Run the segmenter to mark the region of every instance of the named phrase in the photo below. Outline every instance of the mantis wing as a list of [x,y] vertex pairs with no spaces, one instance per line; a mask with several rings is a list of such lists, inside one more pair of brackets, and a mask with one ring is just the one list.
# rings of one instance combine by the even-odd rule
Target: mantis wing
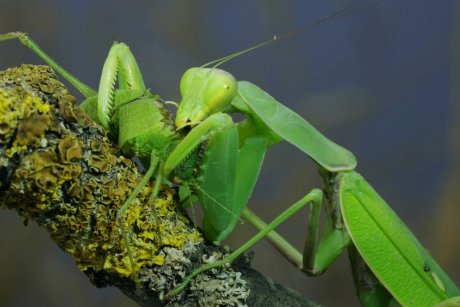
[[452,296],[459,295],[460,291],[431,257],[406,226],[385,202],[365,180],[357,172],[347,172],[342,175],[340,186],[340,195],[341,209],[346,226],[357,249],[370,268],[380,281],[397,300],[404,306],[432,306]]
[[260,122],[265,126],[265,130],[269,130],[273,135],[275,142],[284,139],[304,152],[325,169],[332,172],[347,170],[353,170],[356,166],[356,160],[353,154],[347,150],[329,140],[318,131],[304,119],[294,112],[277,101],[267,93],[255,85],[245,81],[238,81],[238,93],[232,102],[232,106],[241,112],[245,113],[254,118],[255,122]]
[[207,238],[213,241],[222,241],[231,233],[245,208],[257,180],[268,144],[268,138],[256,132],[255,127],[247,119],[237,130],[235,126],[219,133],[210,140],[202,164],[202,168],[198,182],[202,190],[198,193],[205,212],[203,227]]
[[240,149],[238,153],[237,169],[235,189],[235,196],[234,201],[240,209],[240,214],[247,204],[251,195],[260,172],[260,171],[266,151],[268,147],[269,141],[267,137],[257,134],[251,134],[253,135],[248,135],[243,138],[240,135]]
[[214,241],[221,241],[230,233],[240,216],[240,210],[234,206],[234,188],[236,176],[236,168],[238,144],[238,134],[236,126],[231,126],[233,127],[222,130],[209,139],[200,168],[200,174],[198,178],[198,183],[199,187],[197,194],[204,211],[203,230],[209,240]]

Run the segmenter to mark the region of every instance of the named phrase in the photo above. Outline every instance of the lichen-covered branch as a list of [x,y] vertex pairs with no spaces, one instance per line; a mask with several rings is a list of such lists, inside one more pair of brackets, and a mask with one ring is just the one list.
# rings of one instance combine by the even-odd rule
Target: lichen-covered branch
[[[118,209],[142,177],[135,163],[119,154],[116,147],[109,139],[105,130],[93,122],[75,103],[75,99],[56,78],[53,71],[47,66],[25,65],[0,72],[0,206],[13,210],[26,219],[33,220],[46,229],[59,247],[71,255],[80,269],[98,286],[115,285],[141,305],[252,305],[272,305],[306,306],[310,304],[298,295],[267,280],[249,268],[249,262],[245,256],[232,266],[226,266],[198,276],[192,283],[189,290],[169,302],[162,301],[166,293],[174,288],[194,266],[223,257],[225,250],[205,243],[201,235],[177,205],[175,189],[163,187],[155,204],[149,203],[152,185],[147,185],[132,204],[123,220],[117,219]],[[132,258],[128,257],[127,248],[121,230],[121,225],[126,229],[130,239]],[[133,277],[138,277],[138,282],[133,282]]]

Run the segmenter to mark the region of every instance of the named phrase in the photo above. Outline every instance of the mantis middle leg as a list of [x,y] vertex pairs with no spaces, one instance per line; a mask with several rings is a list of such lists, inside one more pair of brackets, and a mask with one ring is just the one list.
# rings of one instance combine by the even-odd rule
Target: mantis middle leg
[[[276,248],[286,257],[289,262],[308,275],[313,276],[319,275],[324,272],[329,265],[347,248],[351,241],[346,232],[340,229],[335,229],[332,225],[328,223],[325,228],[323,236],[318,245],[318,238],[320,218],[320,212],[321,206],[313,204],[310,207],[306,240],[303,253],[301,253],[285,239],[275,231],[270,232],[265,236],[272,244]],[[261,231],[269,226],[264,222],[247,207],[243,212],[243,217]]]
[[233,261],[245,251],[248,249],[285,221],[291,216],[310,203],[314,207],[321,207],[323,195],[322,191],[318,189],[314,189],[305,196],[295,203],[282,213],[263,229],[248,241],[225,258],[212,263],[206,264],[194,270],[183,280],[181,284],[169,293],[168,292],[168,297],[172,297],[183,291],[185,288],[195,276],[205,271],[224,265]]

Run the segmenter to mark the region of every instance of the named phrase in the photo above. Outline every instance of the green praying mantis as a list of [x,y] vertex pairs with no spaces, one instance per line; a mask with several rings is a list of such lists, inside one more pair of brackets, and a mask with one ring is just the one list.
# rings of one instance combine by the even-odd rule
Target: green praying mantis
[[[405,306],[432,306],[460,295],[460,291],[387,204],[355,169],[357,163],[352,153],[326,138],[303,118],[277,101],[257,86],[245,81],[238,81],[229,73],[216,67],[238,55],[266,44],[262,44],[186,71],[180,82],[182,99],[179,104],[174,124],[165,115],[164,106],[146,88],[136,60],[126,44],[114,43],[105,62],[97,92],[74,77],[52,59],[32,40],[24,33],[15,32],[0,35],[0,40],[18,39],[37,54],[86,97],[81,107],[116,137],[121,149],[127,155],[138,156],[147,170],[141,181],[118,211],[118,218],[123,218],[130,205],[145,184],[154,176],[155,182],[151,198],[154,202],[162,183],[178,178],[185,183],[196,186],[196,190],[183,189],[199,199],[204,211],[203,231],[209,241],[222,241],[232,232],[241,215],[260,229],[259,233],[224,259],[196,268],[167,296],[172,297],[180,293],[197,274],[232,261],[260,239],[266,237],[298,268],[309,275],[320,275],[345,249],[350,253],[357,282],[358,295],[362,304],[368,306],[388,305],[393,299]],[[324,180],[324,188],[312,190],[267,225],[246,207],[262,166],[265,153],[268,148],[284,140],[297,147],[316,163]],[[310,208],[307,236],[304,252],[300,253],[273,230],[279,225],[308,204]],[[323,201],[327,215],[321,240],[319,240],[320,214]],[[320,20],[316,24],[350,13],[341,11]],[[240,113],[246,118],[236,123],[228,113]],[[129,228],[123,234],[130,255]],[[203,156],[198,158],[198,149],[206,142]],[[367,270],[360,272],[356,269],[363,260]],[[359,282],[368,277],[372,282]],[[192,170],[196,167],[200,168],[198,174]],[[113,88],[117,80],[119,88]]]

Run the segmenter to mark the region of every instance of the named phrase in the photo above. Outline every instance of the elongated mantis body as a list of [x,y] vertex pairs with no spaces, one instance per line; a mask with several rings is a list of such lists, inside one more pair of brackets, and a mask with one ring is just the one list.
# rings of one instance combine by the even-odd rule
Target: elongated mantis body
[[[262,231],[224,260],[195,269],[170,296],[180,293],[195,275],[233,260],[265,235],[300,269],[310,275],[320,274],[343,250],[354,247],[385,289],[379,302],[387,302],[394,298],[404,305],[414,306],[433,305],[460,294],[457,288],[366,181],[354,171],[357,163],[352,153],[329,140],[298,115],[285,107],[261,89],[248,82],[236,82],[232,75],[215,67],[193,67],[185,73],[181,82],[182,99],[174,124],[168,121],[154,96],[147,91],[134,58],[127,46],[122,43],[114,44],[105,63],[98,92],[84,85],[51,60],[35,43],[21,32],[0,35],[0,40],[17,38],[37,53],[88,98],[82,106],[97,121],[118,138],[120,147],[126,154],[139,156],[148,169],[143,181],[126,201],[119,213],[120,220],[141,188],[151,177],[155,177],[156,183],[152,197],[153,201],[160,185],[203,141],[209,141],[196,181],[203,192],[196,192],[205,212],[203,225],[205,234],[209,240],[220,241],[229,235],[241,214],[258,227]],[[258,176],[266,149],[284,139],[313,159],[321,171],[325,185],[323,190],[314,189],[268,225],[261,221],[245,208]],[[310,205],[309,229],[304,253],[297,252],[283,239],[272,230],[306,205]],[[318,244],[319,213],[325,197],[328,216],[322,240]],[[358,287],[362,304],[370,304],[375,301],[375,293],[367,293]],[[241,113],[247,117],[237,124],[225,113]],[[388,262],[401,263],[401,269],[396,273],[384,265]],[[227,57],[211,64],[219,65],[233,57]],[[113,85],[118,78],[119,90],[114,90]],[[407,280],[416,281],[415,285],[408,286]],[[382,250],[383,255],[373,253],[375,249]],[[129,247],[128,230],[125,241]],[[380,235],[383,240],[373,240]]]
[[[243,216],[256,226],[261,232],[254,237],[242,248],[230,255],[228,261],[232,260],[244,250],[265,236],[297,267],[309,275],[320,275],[345,249],[356,249],[372,272],[370,277],[375,278],[380,282],[370,288],[357,286],[361,303],[368,306],[387,305],[394,298],[404,306],[431,306],[458,295],[460,291],[387,204],[360,175],[353,170],[355,166],[353,158],[346,163],[346,159],[326,162],[329,143],[318,141],[321,135],[305,121],[280,104],[272,97],[256,86],[248,82],[238,82],[238,95],[231,104],[240,110],[252,110],[257,118],[256,122],[262,122],[273,129],[271,130],[301,149],[306,135],[312,134],[308,139],[318,140],[310,144],[318,150],[318,157],[310,155],[319,166],[325,185],[327,218],[322,240],[318,241],[320,211],[323,199],[321,190],[313,190],[267,225],[246,208],[243,212]],[[278,234],[272,230],[282,222],[306,205],[310,205],[308,232],[304,252],[300,253]],[[196,269],[171,295],[181,291],[193,276],[215,266],[212,264]],[[325,154],[321,156],[321,145],[325,145]],[[273,117],[284,118],[274,124]],[[295,138],[298,131],[303,129],[309,130],[298,134],[299,138]],[[293,126],[300,127],[292,132],[288,128]],[[216,265],[221,265],[227,261],[223,260]],[[336,153],[333,157],[341,156]],[[352,262],[358,262],[356,258]]]

